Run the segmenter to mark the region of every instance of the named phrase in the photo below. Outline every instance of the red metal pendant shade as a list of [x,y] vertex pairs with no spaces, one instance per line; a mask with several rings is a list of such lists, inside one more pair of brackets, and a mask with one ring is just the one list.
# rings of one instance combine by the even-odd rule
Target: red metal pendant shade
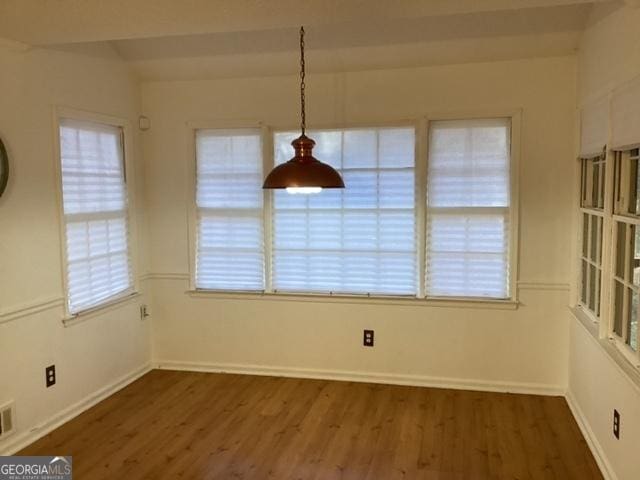
[[295,154],[293,158],[285,163],[279,165],[272,170],[266,178],[264,182],[263,188],[268,189],[275,189],[309,187],[334,188],[344,188],[345,186],[340,174],[330,166],[317,160],[312,154],[312,150],[315,144],[315,141],[303,134],[292,142]]
[[300,75],[301,81],[300,88],[301,110],[301,136],[292,142],[295,154],[293,158],[285,163],[277,166],[267,176],[263,185],[263,189],[288,189],[290,193],[316,193],[325,188],[346,188],[339,173],[330,166],[313,157],[312,150],[315,145],[315,141],[305,135],[306,126],[305,103],[305,71],[304,48],[304,27],[300,28],[300,60],[301,70]]

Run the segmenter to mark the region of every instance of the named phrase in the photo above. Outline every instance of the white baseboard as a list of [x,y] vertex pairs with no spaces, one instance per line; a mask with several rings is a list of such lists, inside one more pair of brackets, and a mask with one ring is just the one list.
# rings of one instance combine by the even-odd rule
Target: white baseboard
[[618,479],[600,444],[581,408],[570,390],[568,390],[565,395],[569,407],[596,461],[605,480],[618,480]]
[[100,389],[74,404],[57,413],[41,424],[27,431],[21,433],[17,433],[8,437],[5,444],[0,446],[0,456],[12,455],[41,438],[100,402],[128,385],[152,370],[151,364],[147,364],[142,367],[135,370],[125,375],[109,385]]
[[331,370],[323,370],[275,366],[265,366],[245,364],[220,364],[201,362],[167,361],[157,361],[154,366],[159,369],[171,370],[242,374],[266,376],[319,379],[413,386],[496,392],[501,392],[555,396],[564,396],[565,387],[556,385],[475,380],[466,379],[433,377],[418,375],[410,375],[368,372],[362,372]]

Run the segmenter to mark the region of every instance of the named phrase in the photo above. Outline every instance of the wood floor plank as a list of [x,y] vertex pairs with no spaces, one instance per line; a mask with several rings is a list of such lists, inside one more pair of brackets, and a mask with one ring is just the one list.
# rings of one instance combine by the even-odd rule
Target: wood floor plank
[[23,450],[22,455],[74,455],[74,477],[83,480],[120,479],[187,479],[398,480],[598,480],[603,478],[563,398],[329,381],[155,370]]

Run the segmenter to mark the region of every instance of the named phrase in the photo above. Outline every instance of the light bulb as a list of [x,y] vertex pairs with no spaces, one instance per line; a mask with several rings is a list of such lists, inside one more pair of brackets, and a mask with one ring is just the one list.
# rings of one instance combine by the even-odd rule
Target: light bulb
[[286,189],[287,193],[292,194],[316,194],[321,192],[322,191],[322,187],[287,187]]

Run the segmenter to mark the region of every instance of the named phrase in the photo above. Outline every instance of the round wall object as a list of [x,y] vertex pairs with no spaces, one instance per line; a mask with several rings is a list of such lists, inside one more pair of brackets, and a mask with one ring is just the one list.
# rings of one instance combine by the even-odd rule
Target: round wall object
[[7,185],[9,174],[9,164],[7,152],[5,146],[0,138],[0,198],[5,190]]

